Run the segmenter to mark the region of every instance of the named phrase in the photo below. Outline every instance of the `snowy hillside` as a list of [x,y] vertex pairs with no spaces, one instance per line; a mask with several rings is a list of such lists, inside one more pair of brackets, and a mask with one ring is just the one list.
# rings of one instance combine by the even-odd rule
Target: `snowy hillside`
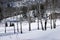
[[[31,23],[31,27],[32,31],[28,31],[28,26],[29,28],[28,23],[29,22],[23,22],[22,26],[23,24],[23,34],[22,34],[19,32],[18,34],[16,30],[16,34],[14,34],[13,27],[7,27],[7,33],[5,35],[4,31],[4,27],[0,27],[0,40],[60,40],[60,28],[59,23],[60,21],[58,19],[56,23],[57,27],[56,29],[51,29],[50,26],[50,21],[48,20],[47,30],[46,31],[42,31],[41,28],[41,24],[40,26],[40,30],[37,30],[37,20],[35,23]],[[20,28],[20,23],[19,26]],[[16,25],[15,27],[17,27]],[[15,24],[16,24],[16,23],[15,22]],[[0,23],[0,25],[1,25],[1,24]],[[4,25],[4,24],[3,23],[3,25]],[[20,32],[20,29],[19,30]]]

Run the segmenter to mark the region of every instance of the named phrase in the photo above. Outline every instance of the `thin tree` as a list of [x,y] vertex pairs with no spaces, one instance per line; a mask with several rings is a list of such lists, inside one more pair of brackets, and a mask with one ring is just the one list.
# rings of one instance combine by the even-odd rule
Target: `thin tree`
[[[55,13],[56,6],[57,0],[52,0],[53,9],[52,7],[53,10],[53,13]],[[53,28],[56,28],[56,23],[55,25],[56,19],[53,19],[53,26],[54,24]]]
[[[51,30],[52,28],[52,20],[51,18],[50,20]],[[52,18],[52,16],[50,17]]]
[[15,30],[15,24],[14,27],[14,35],[16,33]]
[[44,5],[42,4],[39,5],[39,10],[40,18],[42,30],[44,30],[42,20],[44,13]]
[[37,2],[38,5],[36,5],[37,7],[36,12],[37,10],[36,18],[37,16],[37,28],[39,31],[39,15],[40,17],[39,10],[39,5],[40,7],[39,3]]
[[[45,31],[47,28],[47,13],[45,15]],[[44,11],[47,12],[45,10],[47,10],[48,4],[48,0],[46,0],[45,7],[45,9]]]
[[[52,18],[51,20],[52,16],[53,15],[49,16],[50,18],[50,22],[51,28],[52,30]],[[51,9],[52,5],[51,4],[52,4],[49,0],[50,4],[50,13],[51,13]]]
[[[31,22],[30,13],[29,13],[28,14],[28,18],[29,26],[29,31],[31,31]],[[29,8],[28,9],[28,13],[29,12]]]
[[37,7],[37,25],[38,25],[37,29],[39,30],[39,14],[40,16],[39,11],[39,3],[36,4],[38,4]]
[[[6,32],[6,27],[8,26],[7,22],[5,22],[5,34]],[[6,19],[5,18],[5,20],[6,20]]]
[[47,15],[46,13],[45,24],[45,30],[48,28],[46,27],[47,25]]
[[[16,33],[15,30],[15,23],[14,26],[14,35]],[[13,18],[14,20],[14,17]]]
[[20,27],[21,33],[23,33],[22,30],[22,18],[20,14]]
[[19,32],[18,20],[18,17],[16,15],[17,25],[17,32]]

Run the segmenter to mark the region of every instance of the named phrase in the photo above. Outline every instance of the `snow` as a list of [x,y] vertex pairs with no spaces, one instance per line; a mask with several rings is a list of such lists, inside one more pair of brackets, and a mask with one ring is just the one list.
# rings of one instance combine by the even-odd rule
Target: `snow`
[[[15,24],[16,26],[15,26],[16,32],[14,35],[14,30],[13,29],[15,28],[11,27],[7,27],[7,33],[4,33],[4,23],[2,28],[1,26],[0,28],[0,40],[60,40],[60,34],[59,36],[60,32],[60,28],[59,23],[60,25],[59,21],[60,22],[58,19],[56,22],[57,28],[55,29],[51,29],[50,26],[50,22],[49,19],[47,24],[48,24],[47,26],[47,30],[46,31],[42,31],[41,28],[41,24],[40,26],[40,30],[37,30],[37,21],[32,23],[31,24],[31,29],[33,30],[29,31],[28,29],[29,25],[28,26],[28,22],[26,22],[26,21],[22,23],[23,28],[22,26],[23,29],[23,33],[22,34],[20,33],[21,32],[17,33],[17,29],[16,28],[17,26],[15,22]],[[19,31],[20,31],[20,23],[18,23],[19,25]],[[43,21],[44,23],[44,20]],[[0,23],[0,25],[1,25],[1,24]]]

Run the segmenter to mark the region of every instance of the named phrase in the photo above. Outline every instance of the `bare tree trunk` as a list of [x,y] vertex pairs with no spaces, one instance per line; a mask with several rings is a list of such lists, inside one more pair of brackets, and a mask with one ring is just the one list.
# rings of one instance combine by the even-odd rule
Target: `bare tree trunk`
[[18,21],[17,23],[17,32],[19,32],[19,27],[18,29],[19,25],[18,27]]
[[[14,26],[14,35],[16,33],[15,30],[15,24],[13,25],[12,26]],[[11,22],[10,21],[10,25],[11,27]],[[11,14],[10,13],[10,15],[11,15]],[[14,20],[14,17],[13,18]]]
[[18,20],[18,17],[16,15],[17,25],[17,32],[19,32]]
[[6,25],[5,27],[5,34],[6,32]]
[[[39,31],[39,20],[40,12],[39,14],[40,8],[39,10],[40,5],[37,3],[38,4],[37,9],[37,28]],[[35,1],[36,1],[37,0],[35,0]]]
[[6,32],[6,25],[5,27],[5,34]]
[[47,20],[45,20],[45,31],[47,28]]
[[41,23],[42,30],[44,30],[42,20],[41,21],[40,19]]
[[5,24],[5,34],[6,32],[7,23],[7,21]]
[[40,8],[40,2],[39,4],[39,15],[41,15],[37,18],[39,19],[40,16],[40,20],[40,21],[42,29],[43,30],[44,30],[42,21],[42,17],[41,13],[43,12],[40,12],[41,11]]
[[29,31],[31,31],[31,22],[30,13],[29,16]]
[[[29,13],[28,13],[28,17],[29,27],[29,31],[31,31],[31,18]],[[28,12],[29,12],[29,7],[27,11]]]
[[[39,11],[40,12],[40,21],[42,29],[43,31],[44,29],[42,20],[43,16],[42,18],[43,15],[41,15],[43,13]],[[43,11],[43,10],[42,9],[42,11]]]
[[[18,16],[16,16],[17,23],[17,32],[19,32],[18,23]],[[18,14],[17,7],[16,9],[16,15]]]
[[[53,12],[55,13],[56,6],[57,0],[52,0],[53,4],[52,2],[53,6]],[[53,26],[54,24],[53,28],[56,28],[55,20],[56,21],[54,18],[53,22]],[[54,17],[55,17],[55,16],[54,15]]]
[[[52,16],[51,14],[50,20],[51,30],[52,28]],[[51,12],[51,6],[52,6],[50,2],[50,14]]]
[[48,17],[46,13],[45,22],[45,31],[47,28],[47,17]]
[[56,20],[54,18],[53,22],[53,26],[54,24],[53,28],[56,28],[56,23],[55,25]]
[[15,33],[15,24],[14,26],[14,35]]
[[38,29],[39,31],[39,16],[37,21]]
[[44,28],[46,31],[47,27],[47,19],[45,19],[45,28]]
[[20,24],[21,34],[22,32],[22,22],[20,20]]
[[[47,12],[45,15],[45,31],[47,28]],[[47,9],[48,4],[48,0],[46,0],[45,10],[44,11],[48,10]]]
[[20,14],[20,27],[21,33],[23,33],[22,30],[22,19]]
[[50,19],[50,20],[51,30],[52,28],[52,19]]

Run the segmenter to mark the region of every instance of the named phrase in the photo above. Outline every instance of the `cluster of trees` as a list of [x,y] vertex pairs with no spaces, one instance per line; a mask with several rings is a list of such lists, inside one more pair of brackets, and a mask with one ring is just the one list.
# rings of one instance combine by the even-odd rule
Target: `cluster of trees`
[[[37,21],[38,28],[37,28],[39,31],[39,19],[41,22],[41,26],[42,30],[46,30],[47,29],[46,24],[47,26],[47,14],[46,11],[49,6],[48,5],[49,1],[48,3],[49,0],[45,0],[47,1],[43,4],[39,3],[41,2],[34,4],[30,5],[28,4],[27,6],[23,6],[19,8],[15,7],[15,8],[10,7],[10,5],[8,3],[7,6],[9,7],[5,8],[4,9],[2,14],[1,10],[2,11],[0,7],[0,20],[2,20],[2,19],[10,17],[19,15],[23,15],[23,18],[28,20],[29,24],[29,31],[31,31],[31,18],[29,12],[30,11],[32,10],[36,10],[36,13],[34,13],[34,18],[37,18],[38,22]],[[57,1],[53,0],[51,2],[53,6],[52,9],[55,10],[56,6],[55,8],[56,4],[55,6],[56,2]],[[43,18],[45,21],[45,27],[43,27],[42,20]],[[20,20],[21,30],[21,34],[22,32],[22,20]],[[27,15],[28,12],[28,17]],[[45,15],[45,17],[43,16]],[[55,21],[53,22],[55,23]],[[51,6],[51,5],[50,4],[50,6]],[[23,12],[20,12],[21,11]],[[54,12],[55,12],[55,11],[54,10]],[[52,23],[51,22],[51,24],[52,24]],[[55,25],[56,24],[54,24],[54,25]],[[51,28],[52,28],[52,27],[51,26]],[[45,13],[46,13],[46,14],[45,14]]]

